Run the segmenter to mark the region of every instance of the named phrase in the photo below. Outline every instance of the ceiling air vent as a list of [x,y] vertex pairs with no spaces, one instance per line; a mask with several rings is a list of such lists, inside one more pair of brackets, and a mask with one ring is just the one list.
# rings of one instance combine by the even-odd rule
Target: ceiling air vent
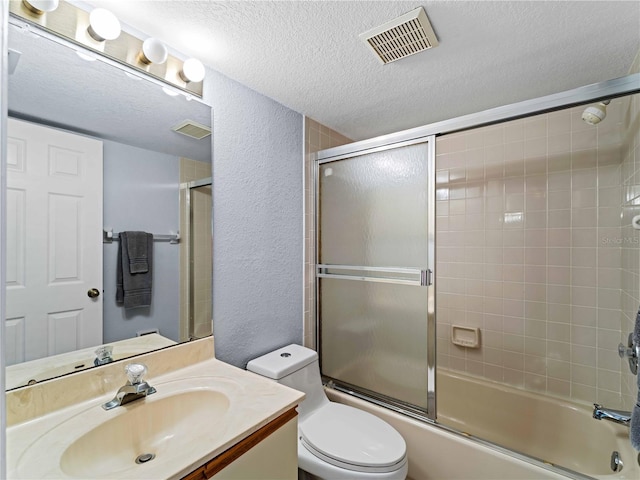
[[176,132],[199,140],[208,136],[211,135],[211,128],[191,120],[186,120],[171,128]]
[[431,48],[439,44],[423,6],[412,11],[382,25],[360,34],[360,38],[371,48],[383,65]]

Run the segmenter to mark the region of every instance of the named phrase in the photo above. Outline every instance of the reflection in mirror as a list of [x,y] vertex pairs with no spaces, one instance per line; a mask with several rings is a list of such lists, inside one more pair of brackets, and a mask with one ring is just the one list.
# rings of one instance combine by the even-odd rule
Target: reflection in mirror
[[[9,111],[7,183],[7,238],[6,381],[9,389],[211,334],[211,112],[208,106],[182,94],[170,96],[170,90],[81,52],[80,48],[63,42],[39,31],[36,27],[9,26],[9,46],[15,70],[9,75]],[[152,242],[136,242],[136,236],[127,235],[129,243],[119,241],[119,232],[142,231],[155,235]],[[171,130],[187,121],[195,125],[191,131],[205,127],[200,139]],[[124,285],[125,305],[116,301],[117,283]],[[105,238],[103,230],[114,232],[113,242]],[[122,281],[118,282],[118,263],[123,264]],[[164,241],[168,238],[179,238],[178,242]]]

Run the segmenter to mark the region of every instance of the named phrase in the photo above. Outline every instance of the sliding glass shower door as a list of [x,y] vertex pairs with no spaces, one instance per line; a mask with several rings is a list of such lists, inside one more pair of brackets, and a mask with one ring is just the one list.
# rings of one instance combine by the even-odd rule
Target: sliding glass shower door
[[428,319],[432,271],[429,252],[430,200],[429,176],[431,167],[429,143],[423,140],[397,147],[389,146],[320,161],[317,172],[318,258],[317,264],[318,312],[322,374],[336,382],[369,394],[416,407],[423,412],[429,411],[429,381],[433,385],[433,368],[434,352],[430,363],[428,345]]

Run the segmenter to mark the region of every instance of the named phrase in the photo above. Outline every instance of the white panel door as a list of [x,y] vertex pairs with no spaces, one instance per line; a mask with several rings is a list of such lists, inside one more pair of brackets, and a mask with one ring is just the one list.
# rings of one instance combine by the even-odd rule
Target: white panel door
[[[7,308],[7,365],[102,344],[102,247],[103,149],[101,141],[9,118],[7,148]],[[88,291],[95,288],[101,295],[90,299]]]

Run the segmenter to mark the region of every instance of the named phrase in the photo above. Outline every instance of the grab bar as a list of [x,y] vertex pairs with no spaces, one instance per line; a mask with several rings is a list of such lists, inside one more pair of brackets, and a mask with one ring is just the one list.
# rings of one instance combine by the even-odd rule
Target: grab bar
[[[316,278],[328,278],[350,280],[374,282],[386,283],[417,286],[428,286],[432,284],[433,278],[432,270],[427,269],[423,270],[414,268],[357,266],[341,265],[317,264]],[[359,275],[336,273],[327,273],[331,270],[338,270],[356,272],[360,271],[364,272],[381,273],[388,274],[384,276],[377,276]],[[405,277],[417,277],[414,279]]]

